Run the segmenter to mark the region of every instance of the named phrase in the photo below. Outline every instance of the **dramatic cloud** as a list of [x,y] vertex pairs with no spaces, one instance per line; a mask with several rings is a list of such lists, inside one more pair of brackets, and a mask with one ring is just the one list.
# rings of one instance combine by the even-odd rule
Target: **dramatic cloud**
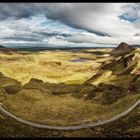
[[29,45],[36,46],[72,46],[97,46],[98,43],[103,44],[118,44],[123,41],[125,41],[131,44],[140,44],[140,3],[0,3],[0,28],[1,32],[0,39],[0,44],[7,45],[16,46],[20,45],[21,46]]

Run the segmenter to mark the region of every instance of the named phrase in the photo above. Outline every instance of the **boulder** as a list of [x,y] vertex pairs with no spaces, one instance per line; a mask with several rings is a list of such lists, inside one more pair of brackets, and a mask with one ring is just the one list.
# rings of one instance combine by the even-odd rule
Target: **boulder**
[[22,89],[21,84],[17,82],[18,83],[13,84],[10,84],[4,87],[5,91],[9,94],[14,94],[18,92]]
[[29,82],[32,83],[43,83],[43,80],[38,79],[34,78],[31,78]]
[[45,86],[42,80],[37,79],[33,78],[31,78],[30,81],[23,86],[24,89],[37,89],[41,91],[43,90],[44,91],[45,90]]

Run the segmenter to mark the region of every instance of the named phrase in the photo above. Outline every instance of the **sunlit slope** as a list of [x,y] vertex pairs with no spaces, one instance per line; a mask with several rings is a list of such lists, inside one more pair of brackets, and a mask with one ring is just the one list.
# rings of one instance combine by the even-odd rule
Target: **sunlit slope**
[[123,84],[125,86],[123,87],[128,87],[130,83],[133,79],[135,77],[139,75],[140,69],[140,50],[138,47],[136,50],[131,53],[129,53],[123,56],[115,57],[110,61],[106,62],[105,64],[101,65],[100,69],[99,69],[97,74],[94,75],[85,82],[86,83],[90,83],[94,85],[97,85],[101,83],[111,84],[115,84],[119,85]]
[[[96,55],[89,53],[79,52],[73,53],[75,52],[55,51],[43,51],[41,52],[21,52],[17,53],[17,52],[14,53],[9,55],[5,53],[0,53],[0,70],[4,75],[15,79],[21,81],[23,85],[24,84],[26,83],[32,78],[43,79],[41,80],[53,83],[64,83],[62,82],[69,84],[80,84],[84,82],[97,72],[98,68],[100,65],[100,63],[98,63],[93,59],[96,59]],[[77,58],[87,58],[92,60],[88,60],[85,62],[80,62],[76,63],[70,61]]]

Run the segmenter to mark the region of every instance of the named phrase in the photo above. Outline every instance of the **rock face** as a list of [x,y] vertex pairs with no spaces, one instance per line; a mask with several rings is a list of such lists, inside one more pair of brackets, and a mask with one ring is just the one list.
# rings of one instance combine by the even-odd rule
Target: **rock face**
[[38,79],[32,78],[31,77],[30,81],[23,86],[24,89],[37,89],[41,91],[45,91],[45,89],[43,81]]
[[126,54],[131,52],[135,50],[136,49],[126,43],[124,42],[123,41],[120,45],[111,52],[111,55],[118,56]]
[[9,85],[8,85],[4,87],[5,91],[9,94],[14,94],[18,92],[22,89],[21,86],[21,84],[17,82],[18,83],[16,83]]
[[6,89],[5,90],[8,94],[12,94],[16,93],[22,89],[21,84],[19,81],[6,77],[0,72],[0,88]]

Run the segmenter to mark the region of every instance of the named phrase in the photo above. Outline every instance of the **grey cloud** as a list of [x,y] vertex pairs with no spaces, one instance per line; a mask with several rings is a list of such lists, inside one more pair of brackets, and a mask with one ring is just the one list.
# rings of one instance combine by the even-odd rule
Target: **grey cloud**
[[[88,31],[89,32],[94,33],[100,36],[106,36],[110,37],[115,36],[113,37],[119,36],[121,35],[122,37],[125,33],[125,28],[122,29],[122,31],[118,31],[120,25],[121,29],[123,26],[123,23],[120,22],[119,16],[122,15],[127,12],[129,17],[133,18],[134,17],[139,19],[140,15],[140,4],[136,3],[90,3],[86,3],[79,4],[81,3],[73,4],[69,3],[71,4],[49,4],[47,8],[48,8],[48,12],[46,13],[46,17],[49,18],[61,21],[62,22],[73,27],[78,28],[84,29]],[[136,20],[135,27],[139,28],[139,22],[140,21]],[[114,33],[113,31],[114,28]]]
[[11,36],[5,37],[7,36],[3,37],[0,38],[6,41],[7,40],[8,42],[8,40],[23,41],[31,41],[29,42],[34,41],[43,41],[44,37],[46,39],[52,38],[50,37],[54,37],[58,39],[62,39],[66,37],[70,37],[70,35],[66,34],[61,33],[63,34],[53,33],[54,32],[50,33],[44,32],[45,33],[39,32],[33,32],[31,35],[31,33],[27,35],[28,34],[24,35],[26,34],[18,34]]
[[[112,39],[116,38],[127,37],[133,36],[135,33],[139,33],[140,22],[139,18],[140,8],[139,4],[121,4],[114,3],[116,4],[110,3],[0,3],[0,21],[7,19],[5,23],[9,23],[9,25],[4,25],[4,28],[11,29],[8,34],[8,29],[5,35],[5,41],[9,39],[6,36],[12,35],[9,38],[16,40],[33,41],[40,41],[44,39],[46,40],[52,37],[59,39],[65,40],[69,42],[81,43],[82,42],[93,42],[96,40],[100,42],[100,39],[107,40],[105,37],[106,35],[111,43]],[[48,26],[48,31],[46,28],[32,22],[28,24],[28,20],[24,26],[24,22],[20,22],[16,19],[26,18],[37,15],[42,13],[48,19],[57,20],[67,25],[80,29],[84,29],[83,32],[89,32],[97,35],[94,41],[94,37],[89,35],[81,36],[80,35],[74,36],[75,34],[71,32],[71,30],[65,33],[65,29],[59,31],[57,25],[53,30],[53,25],[51,29]],[[117,16],[127,12],[130,17],[137,17],[138,19],[132,26],[125,22],[120,20]],[[39,22],[36,19],[35,22]],[[16,21],[14,22],[11,21]]]
[[5,37],[1,39],[6,40],[14,40],[18,42],[19,41],[42,41],[42,39],[41,38],[27,37],[23,36],[25,37],[20,36],[17,36],[13,37]]
[[40,32],[42,33],[38,33],[41,35],[50,37],[53,36],[57,36],[68,37],[72,36],[69,34],[62,33],[58,33],[56,32],[57,33],[53,32],[49,33],[50,32]]
[[111,4],[103,3],[83,3],[74,4],[48,4],[47,7],[46,17],[51,19],[58,20],[66,24],[75,28],[84,29],[88,31],[89,32],[94,33],[101,36],[111,36],[111,35],[103,31],[102,32],[92,28],[92,29],[84,25],[83,24],[82,22],[90,19],[86,19],[89,18],[88,15],[92,14],[93,18],[93,22],[94,24],[94,20],[99,20],[98,16],[99,17],[102,16],[102,15],[107,13],[112,12],[112,6]]
[[110,4],[102,3],[79,3],[74,4],[68,3],[1,3],[0,6],[0,20],[3,20],[11,18],[14,19],[27,18],[33,15],[42,14],[46,15],[46,17],[52,19],[57,20],[75,28],[84,29],[88,31],[88,32],[95,33],[98,35],[105,36],[110,36],[109,34],[103,31],[102,32],[95,29],[92,29],[82,24],[83,20],[88,20],[87,18],[87,14],[89,14],[93,13],[93,15],[97,14],[94,16],[93,17],[93,23],[97,16],[102,16],[101,15],[101,14],[105,14],[109,12],[111,12],[111,6]]
[[30,17],[32,15],[34,15],[42,13],[45,8],[43,4],[27,3],[0,3],[0,19],[3,20],[10,18],[17,19],[21,18]]

